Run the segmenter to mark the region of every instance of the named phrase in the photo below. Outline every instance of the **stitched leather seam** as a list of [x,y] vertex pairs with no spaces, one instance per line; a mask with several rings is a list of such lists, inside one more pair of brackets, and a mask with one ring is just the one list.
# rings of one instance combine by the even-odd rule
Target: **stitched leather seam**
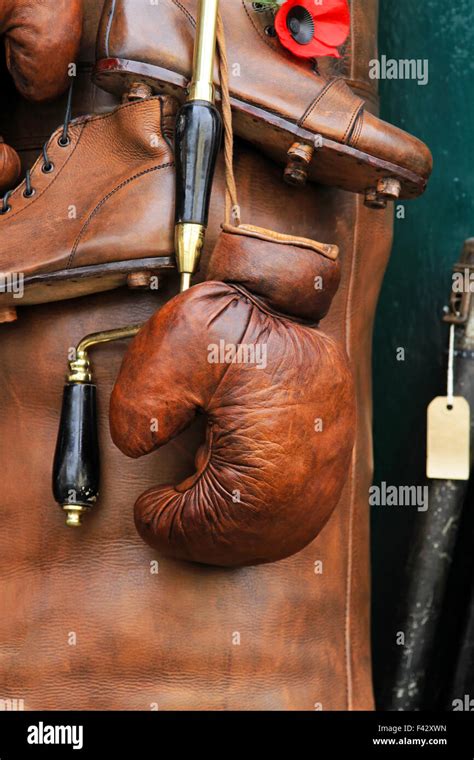
[[354,147],[356,147],[360,139],[362,132],[363,125],[364,119],[364,112],[362,112],[354,130],[350,144]]
[[194,18],[190,13],[179,1],[180,0],[172,0],[172,3],[180,10],[181,10],[193,27],[196,27],[196,22]]
[[362,135],[362,134],[365,118],[365,110],[361,113],[361,117],[359,121],[359,131],[357,137],[357,142],[358,144]]
[[361,125],[360,127],[361,122],[361,118],[362,114],[360,114],[360,118],[359,118],[355,121],[354,126],[352,132],[348,141],[349,144],[354,147],[360,133]]
[[89,215],[86,221],[82,227],[77,237],[70,254],[65,269],[70,268],[80,243],[82,237],[84,233],[89,226],[92,220],[99,211],[112,196],[135,180],[150,173],[161,169],[173,167],[175,163],[170,162],[152,167],[136,174],[126,180],[112,190],[100,201]]
[[[327,94],[327,92],[335,86],[341,87],[340,86],[345,83],[344,78],[337,78],[337,79],[330,81],[319,95],[306,111],[299,123],[299,126],[303,127],[304,123],[309,117],[323,97]],[[351,114],[350,115],[348,124],[343,136],[341,142],[345,143],[350,137],[354,127],[357,117],[365,105],[363,102],[357,102]]]
[[350,121],[343,138],[342,142],[348,142],[352,134],[356,120],[364,106],[363,102],[357,106],[352,114]]
[[109,13],[109,17],[107,23],[106,31],[105,36],[105,52],[107,59],[110,55],[110,37],[112,24],[113,24],[116,7],[116,0],[112,0],[112,5]]
[[337,79],[331,80],[323,87],[323,89],[312,103],[308,107],[301,118],[298,122],[298,126],[303,126],[304,123],[311,114],[314,109],[318,103],[327,92],[337,84],[338,86],[342,79],[338,77]]

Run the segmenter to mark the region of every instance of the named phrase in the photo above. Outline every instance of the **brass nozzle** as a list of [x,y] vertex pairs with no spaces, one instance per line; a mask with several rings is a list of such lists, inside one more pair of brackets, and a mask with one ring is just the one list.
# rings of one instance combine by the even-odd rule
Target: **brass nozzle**
[[196,30],[196,39],[194,49],[192,79],[189,87],[187,101],[202,100],[213,103],[215,96],[213,82],[213,76],[215,56],[218,6],[219,0],[200,0]]
[[176,225],[175,234],[175,240],[176,254],[178,269],[181,275],[181,291],[187,290],[190,287],[192,274],[197,270],[204,241],[205,229],[204,225],[193,223],[180,223]]
[[187,290],[191,287],[191,274],[186,272],[185,272],[181,274],[180,283],[180,292],[183,292]]
[[88,350],[92,347],[117,340],[131,338],[136,335],[143,325],[141,323],[128,326],[102,331],[85,336],[79,343],[76,348],[76,355],[74,359],[69,362],[69,373],[67,376],[67,382],[72,383],[91,383],[93,379],[90,362],[88,355]]
[[67,382],[72,383],[92,383],[92,376],[90,364],[86,351],[80,351],[76,350],[76,358],[69,362],[69,373],[67,377]]
[[63,509],[66,514],[66,525],[69,527],[80,527],[82,524],[82,517],[88,510],[87,508],[81,505],[67,503],[63,505]]

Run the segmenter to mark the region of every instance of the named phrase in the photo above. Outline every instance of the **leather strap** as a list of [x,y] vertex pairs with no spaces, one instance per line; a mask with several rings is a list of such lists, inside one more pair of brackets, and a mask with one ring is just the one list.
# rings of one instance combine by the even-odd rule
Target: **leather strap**
[[322,243],[311,239],[298,236],[285,234],[248,224],[240,224],[238,227],[230,224],[224,223],[222,226],[223,231],[232,234],[237,234],[277,243],[305,248],[320,254],[331,260],[337,260],[339,253],[338,245]]
[[228,65],[224,26],[220,9],[219,8],[217,20],[217,40],[219,60],[219,69],[221,92],[221,104],[223,117],[224,135],[225,179],[226,184],[225,201],[225,224],[240,225],[240,208],[238,201],[233,165],[233,135],[232,116],[228,76]]

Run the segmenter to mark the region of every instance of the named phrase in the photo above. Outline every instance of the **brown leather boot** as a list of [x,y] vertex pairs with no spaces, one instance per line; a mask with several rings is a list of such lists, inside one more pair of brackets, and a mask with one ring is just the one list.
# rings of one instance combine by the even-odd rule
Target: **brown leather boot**
[[174,267],[174,159],[171,138],[173,134],[176,100],[159,96],[127,103],[104,115],[83,117],[70,122],[55,131],[24,181],[0,203],[0,296],[1,322],[15,317],[9,310],[16,306],[54,301],[111,289],[125,283],[146,285],[151,273]]
[[[286,165],[285,179],[293,184],[303,183],[306,178],[366,195],[367,204],[377,208],[396,198],[407,199],[420,195],[424,190],[432,168],[431,154],[425,144],[396,127],[382,121],[367,110],[364,101],[355,95],[342,78],[326,79],[314,71],[314,63],[292,57],[271,34],[273,15],[260,4],[244,0],[224,0],[221,7],[227,39],[230,81],[235,133],[253,143],[274,159]],[[191,74],[197,0],[162,0],[155,4],[138,0],[105,0],[98,40],[95,82],[109,92],[122,93],[133,82],[146,82],[157,92],[184,95]]]

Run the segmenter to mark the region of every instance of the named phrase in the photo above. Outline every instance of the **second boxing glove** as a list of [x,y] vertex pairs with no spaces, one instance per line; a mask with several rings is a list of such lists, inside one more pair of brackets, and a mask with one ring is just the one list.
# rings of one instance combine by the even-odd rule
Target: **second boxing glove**
[[80,43],[82,27],[82,0],[4,0],[0,0],[0,33],[4,38],[7,67],[19,92],[30,101],[38,102],[54,99],[64,92],[71,80],[72,71],[68,68],[76,59]]
[[[4,38],[6,63],[9,71],[19,92],[30,101],[39,102],[51,100],[61,95],[70,83],[72,72],[69,67],[75,60],[80,44],[82,25],[82,0],[0,0],[0,35]],[[0,194],[13,187],[20,176],[21,166],[19,157],[15,150],[6,144],[0,136]]]
[[3,142],[5,141],[0,136],[0,194],[3,194],[5,191],[14,186],[20,175],[21,166],[19,157],[15,150]]
[[317,536],[337,504],[344,483],[353,444],[355,411],[353,384],[345,351],[317,325],[327,312],[340,277],[336,247],[244,226],[224,229],[210,260],[207,282],[195,286],[169,301],[142,329],[127,352],[111,398],[110,422],[113,440],[124,453],[136,458],[165,444],[187,426],[199,411],[208,415],[207,439],[196,455],[196,473],[178,485],[160,485],[144,493],[135,504],[136,526],[147,542],[169,556],[213,565],[236,566],[275,561],[297,552]]

